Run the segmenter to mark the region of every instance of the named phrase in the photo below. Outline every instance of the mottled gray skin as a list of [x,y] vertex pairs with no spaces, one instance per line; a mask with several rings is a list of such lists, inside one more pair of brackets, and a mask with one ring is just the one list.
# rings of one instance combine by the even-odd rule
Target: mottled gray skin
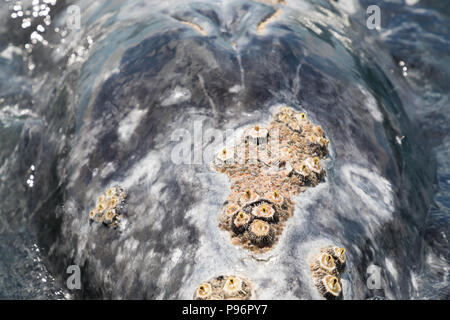
[[[365,299],[375,295],[390,298],[412,298],[418,293],[413,279],[422,264],[420,228],[425,218],[430,196],[427,160],[418,135],[403,110],[403,102],[391,84],[397,80],[385,72],[391,65],[390,58],[373,43],[367,49],[362,39],[367,30],[357,24],[343,30],[352,42],[353,54],[325,28],[320,37],[290,16],[282,15],[261,34],[257,34],[255,25],[274,9],[268,6],[240,1],[221,6],[193,6],[149,15],[145,22],[129,25],[97,42],[83,65],[57,82],[49,79],[50,95],[42,98],[40,114],[43,121],[28,122],[23,129],[19,153],[22,173],[33,163],[37,166],[36,186],[28,196],[28,207],[38,231],[39,243],[46,255],[48,268],[63,284],[67,277],[66,268],[74,263],[81,267],[82,290],[72,292],[80,298],[190,299],[199,283],[221,274],[233,274],[249,278],[255,288],[255,299],[320,299],[310,276],[308,257],[325,245],[334,244],[347,248],[347,268],[343,277],[344,299]],[[216,220],[229,189],[227,178],[211,170],[206,163],[194,165],[173,164],[170,154],[178,142],[170,138],[176,128],[187,128],[193,136],[193,122],[203,118],[203,129],[214,128],[222,131],[269,120],[271,107],[281,103],[305,111],[313,122],[321,125],[330,141],[330,156],[325,164],[327,180],[297,197],[294,215],[288,222],[279,242],[271,252],[259,257],[232,245],[227,232],[219,229]],[[88,222],[88,214],[100,194],[116,183],[125,187],[129,196],[125,225],[120,231]],[[382,289],[372,290],[367,287],[367,267],[372,264],[381,267]],[[206,36],[186,25],[179,23],[171,17],[220,25]],[[189,93],[186,99],[165,100],[178,87]],[[128,115],[136,127],[120,130]],[[396,136],[405,136],[401,143],[396,142]],[[344,18],[335,12],[335,19]]]

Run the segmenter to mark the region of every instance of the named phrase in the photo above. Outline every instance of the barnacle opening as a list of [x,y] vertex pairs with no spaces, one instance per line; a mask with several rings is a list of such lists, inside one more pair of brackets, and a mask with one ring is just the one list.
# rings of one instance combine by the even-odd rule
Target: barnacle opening
[[345,262],[346,258],[346,252],[345,248],[341,248],[337,247],[335,249],[335,253],[338,258],[341,262]]
[[259,219],[255,219],[251,224],[249,228],[250,241],[255,245],[261,248],[272,244],[274,239],[274,232],[272,228],[268,222]]
[[242,287],[242,280],[238,278],[230,276],[226,281],[224,286],[223,289],[223,290],[227,295],[232,296],[238,294]]
[[197,290],[197,297],[203,299],[205,299],[211,296],[212,292],[212,289],[211,284],[207,283],[204,283],[200,285]]
[[336,277],[331,275],[326,275],[323,279],[323,283],[328,293],[330,293],[335,296],[337,296],[339,295],[341,291],[341,287],[339,281],[340,280]]
[[323,253],[320,258],[320,266],[324,269],[328,271],[333,271],[336,267],[333,257],[329,254],[327,253]]

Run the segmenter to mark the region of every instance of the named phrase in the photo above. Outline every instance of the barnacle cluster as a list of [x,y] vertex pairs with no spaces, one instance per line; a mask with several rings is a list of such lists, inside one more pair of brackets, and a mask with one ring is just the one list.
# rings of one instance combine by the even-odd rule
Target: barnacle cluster
[[313,280],[318,290],[323,297],[328,300],[338,300],[342,299],[342,291],[341,276],[345,269],[346,260],[345,253],[345,249],[335,246],[330,246],[328,247],[322,248],[320,254],[314,257],[310,266],[313,277]]
[[250,282],[246,279],[234,276],[219,276],[199,285],[194,295],[194,299],[199,300],[250,300],[252,292],[252,287]]
[[246,129],[234,147],[228,147],[221,150],[216,156],[213,163],[214,169],[227,175],[231,181],[231,191],[218,218],[220,228],[230,231],[234,244],[240,244],[249,250],[262,252],[271,248],[281,233],[286,221],[293,213],[294,204],[292,197],[310,187],[316,186],[326,174],[320,160],[326,157],[329,143],[321,127],[313,124],[308,120],[306,114],[298,112],[289,107],[283,106],[274,113],[268,126],[255,125]]
[[121,220],[123,214],[125,209],[126,200],[127,196],[123,189],[119,186],[115,186],[110,188],[103,194],[98,197],[95,207],[89,213],[89,219],[92,223],[94,221],[100,223],[108,227],[116,228]]

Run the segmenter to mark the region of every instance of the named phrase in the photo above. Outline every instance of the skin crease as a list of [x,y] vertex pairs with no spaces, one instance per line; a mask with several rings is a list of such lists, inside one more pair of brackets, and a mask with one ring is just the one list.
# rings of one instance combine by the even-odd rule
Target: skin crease
[[[320,299],[309,269],[308,259],[329,244],[346,248],[346,272],[342,275],[343,299],[366,299],[376,294],[389,298],[407,299],[414,293],[409,273],[423,261],[415,253],[422,247],[419,230],[430,202],[428,187],[430,171],[416,172],[412,169],[426,157],[417,147],[421,140],[403,111],[403,101],[393,92],[387,94],[391,82],[386,71],[377,60],[368,61],[357,53],[370,50],[360,43],[352,44],[354,52],[347,51],[342,43],[312,34],[306,26],[281,13],[259,33],[256,25],[275,9],[259,3],[232,1],[222,6],[208,5],[205,0],[201,9],[188,5],[172,10],[162,8],[158,17],[151,12],[141,25],[124,26],[121,32],[107,34],[97,41],[81,67],[57,84],[52,79],[44,86],[52,95],[38,102],[37,113],[47,124],[29,121],[23,128],[17,155],[19,171],[23,173],[32,161],[38,169],[39,184],[26,197],[26,207],[32,214],[39,244],[46,253],[47,268],[63,283],[67,266],[77,264],[82,270],[82,289],[72,293],[78,298],[190,299],[200,283],[221,274],[232,274],[249,279],[255,288],[255,297],[265,299]],[[240,129],[268,121],[273,107],[283,103],[304,114],[323,129],[329,142],[330,156],[322,164],[328,173],[325,182],[298,195],[293,216],[288,221],[277,245],[266,254],[256,257],[232,244],[227,233],[218,227],[217,219],[229,190],[226,179],[209,168],[207,158],[223,149],[219,145],[211,153],[203,152],[204,161],[196,164],[175,164],[170,155],[180,140],[172,139],[175,129],[185,129],[191,137],[185,134],[181,140],[194,144],[194,123],[201,123],[203,135],[208,130]],[[127,193],[127,212],[120,231],[89,223],[89,211],[99,196],[116,183]],[[366,97],[359,88],[369,88],[371,83],[385,121],[380,123],[368,110]],[[372,263],[382,268],[383,288],[375,292],[366,286],[367,269]],[[141,110],[128,141],[121,139],[118,129],[132,110]],[[164,106],[160,97],[169,97],[177,86],[189,92],[190,98]],[[395,144],[395,134],[398,130],[409,139],[408,151]],[[192,17],[206,34],[176,20]],[[227,31],[222,33],[209,27],[215,19]],[[356,26],[347,36],[368,31]],[[391,273],[386,266],[387,256],[396,271]],[[204,152],[211,143],[204,139],[200,145]],[[386,54],[375,46],[370,53]],[[238,84],[240,91],[229,90]],[[246,20],[241,12],[250,12]]]

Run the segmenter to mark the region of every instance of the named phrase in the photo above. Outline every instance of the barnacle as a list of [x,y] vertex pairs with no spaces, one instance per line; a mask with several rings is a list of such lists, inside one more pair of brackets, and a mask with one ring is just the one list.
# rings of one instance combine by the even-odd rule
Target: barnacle
[[[215,157],[214,163],[217,171],[227,174],[232,183],[232,191],[227,198],[226,207],[219,216],[219,226],[230,232],[235,244],[239,244],[250,250],[262,252],[271,248],[281,233],[286,221],[294,213],[294,202],[292,197],[303,191],[308,187],[314,187],[323,179],[325,173],[320,160],[326,156],[328,143],[321,126],[312,124],[307,118],[306,114],[298,112],[287,106],[282,106],[275,111],[269,124],[265,128],[257,124],[245,129],[243,136],[237,140],[233,150],[238,151],[236,157],[239,161],[226,161],[234,158],[234,153],[224,149]],[[232,203],[236,205],[229,208]]]
[[320,258],[319,260],[320,262],[320,267],[329,272],[333,272],[336,267],[332,256],[326,253],[323,253]]
[[228,148],[223,148],[218,154],[215,161],[217,167],[224,167],[233,165],[234,161],[234,154],[233,150],[227,149]]
[[242,205],[247,205],[245,204],[251,203],[255,201],[259,198],[257,194],[253,191],[249,189],[246,189],[239,199]]
[[334,259],[337,269],[337,271],[340,275],[344,272],[346,264],[346,252],[345,248],[343,248],[336,246],[329,246],[331,247],[323,248],[322,251],[327,253],[331,255]]
[[319,174],[322,172],[322,168],[319,157],[313,157],[315,158],[310,158],[306,160],[306,162],[310,170],[314,172]]
[[268,130],[265,128],[261,128],[260,126],[256,125],[250,130],[249,129],[248,136],[249,142],[254,143],[258,145],[261,145],[267,142],[268,134]]
[[339,279],[335,276],[329,275],[325,275],[321,280],[321,285],[319,285],[319,290],[324,297],[328,300],[342,299],[341,298],[341,287]]
[[250,240],[254,245],[261,248],[268,246],[272,244],[274,240],[274,231],[270,224],[265,221],[259,219],[255,219],[251,224],[249,228],[249,232]]
[[320,125],[315,127],[314,128],[313,130],[316,135],[321,136],[323,135],[323,131]]
[[280,194],[278,190],[274,190],[270,192],[269,191],[266,195],[266,198],[273,203],[278,205],[282,205],[284,201],[284,197]]
[[252,286],[249,280],[240,277],[234,276],[219,276],[209,280],[199,285],[196,290],[194,294],[194,299],[199,300],[215,300],[232,299],[247,300],[251,298],[252,294]]
[[230,225],[232,217],[238,212],[240,207],[236,204],[235,203],[231,203],[224,209],[221,215],[219,215],[219,224],[224,227],[228,227]]
[[265,203],[255,206],[252,210],[252,214],[257,218],[270,222],[276,222],[278,221],[278,217],[275,210],[272,206]]
[[198,288],[196,292],[196,298],[202,300],[204,300],[210,298],[212,294],[212,287],[210,283],[202,283]]
[[302,123],[303,122],[307,120],[306,114],[304,113],[298,113],[300,114],[295,114],[295,116],[294,116],[298,122]]
[[236,214],[233,220],[232,226],[232,230],[233,230],[235,234],[240,234],[244,232],[246,230],[251,219],[250,215],[247,214],[242,211],[240,211],[240,212]]
[[323,297],[327,299],[342,299],[340,278],[342,274],[343,270],[342,266],[345,265],[345,249],[334,246],[330,246],[321,249],[321,253],[313,259],[311,266],[311,270],[314,282],[318,290]]
[[89,211],[89,220],[98,222],[112,228],[116,228],[121,219],[125,207],[124,207],[126,196],[126,194],[120,186],[116,186],[108,189],[105,193],[101,195],[97,198],[97,202],[94,209]]
[[224,285],[223,290],[226,298],[227,297],[233,297],[237,295],[241,289],[242,287],[242,280],[238,278],[230,276],[226,281]]

